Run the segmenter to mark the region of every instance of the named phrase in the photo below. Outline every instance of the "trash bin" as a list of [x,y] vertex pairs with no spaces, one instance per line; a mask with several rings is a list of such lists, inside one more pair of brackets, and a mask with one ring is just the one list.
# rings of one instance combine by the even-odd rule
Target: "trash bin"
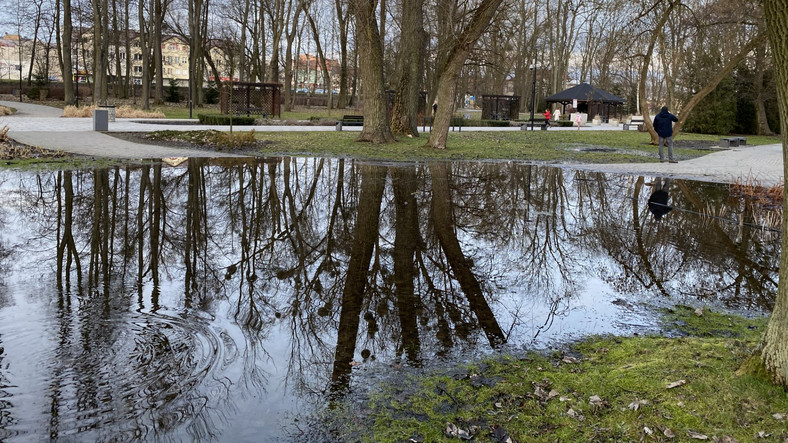
[[108,111],[103,109],[97,109],[93,111],[93,131],[100,131],[104,132],[108,131]]

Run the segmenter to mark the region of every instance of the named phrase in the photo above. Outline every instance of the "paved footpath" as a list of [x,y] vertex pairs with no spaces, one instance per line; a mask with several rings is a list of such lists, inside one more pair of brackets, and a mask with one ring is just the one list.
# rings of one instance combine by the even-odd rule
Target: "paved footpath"
[[[93,131],[92,118],[63,118],[61,109],[40,105],[0,100],[0,104],[17,109],[17,114],[0,118],[0,127],[9,126],[9,137],[21,143],[89,156],[131,159],[175,157],[238,157],[230,153],[167,147],[125,141],[104,133]],[[661,163],[558,165],[563,167],[626,174],[642,174],[720,182],[732,182],[750,179],[764,185],[782,184],[784,175],[782,144],[747,146],[711,153],[702,157],[673,164]],[[109,123],[109,132],[145,132],[161,130],[193,130],[216,129],[218,127],[195,124],[184,125],[182,120],[159,120],[155,123],[150,123],[151,119],[119,119]],[[258,132],[307,131],[335,131],[333,126],[284,126],[245,126],[244,130],[254,129]],[[520,131],[517,127],[507,128],[462,128],[466,131]],[[618,128],[606,126],[591,126],[581,130],[615,130]],[[577,130],[574,128],[554,128],[550,130]],[[345,130],[359,131],[357,126]]]

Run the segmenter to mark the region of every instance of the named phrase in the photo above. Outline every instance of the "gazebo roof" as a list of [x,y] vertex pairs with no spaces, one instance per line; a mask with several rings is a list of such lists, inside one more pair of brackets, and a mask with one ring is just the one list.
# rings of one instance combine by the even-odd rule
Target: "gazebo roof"
[[626,100],[613,94],[593,86],[587,83],[580,83],[578,85],[550,96],[545,99],[548,103],[552,102],[565,103],[571,102],[574,100],[591,102],[610,103],[624,103]]

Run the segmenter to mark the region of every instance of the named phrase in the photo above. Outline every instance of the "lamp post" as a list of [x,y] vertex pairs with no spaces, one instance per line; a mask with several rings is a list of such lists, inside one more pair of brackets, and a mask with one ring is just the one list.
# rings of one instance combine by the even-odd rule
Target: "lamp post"
[[79,97],[79,68],[78,70],[79,64],[79,47],[77,43],[77,47],[75,53],[74,87],[75,89],[75,107],[78,108],[80,103],[78,101]]
[[535,130],[534,129],[534,125],[535,103],[535,96],[536,74],[536,62],[531,68],[533,73],[532,76],[532,80],[531,103],[531,108],[530,119],[531,131]]

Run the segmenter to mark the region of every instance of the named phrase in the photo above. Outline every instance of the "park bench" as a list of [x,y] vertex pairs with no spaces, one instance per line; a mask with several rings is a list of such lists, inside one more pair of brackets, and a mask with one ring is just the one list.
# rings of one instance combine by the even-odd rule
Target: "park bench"
[[746,145],[746,137],[728,137],[720,139],[720,147],[737,147],[741,145]]
[[632,116],[632,117],[629,122],[630,123],[624,123],[623,126],[623,130],[629,130],[632,125],[635,129],[639,129],[639,126],[645,124],[644,118],[641,116]]
[[341,121],[337,122],[336,129],[337,131],[341,131],[343,126],[363,126],[364,122],[364,118],[363,115],[344,115]]
[[266,119],[268,114],[266,109],[260,107],[250,106],[248,107],[241,107],[236,110],[236,115],[244,115],[248,116],[253,115],[260,115]]

